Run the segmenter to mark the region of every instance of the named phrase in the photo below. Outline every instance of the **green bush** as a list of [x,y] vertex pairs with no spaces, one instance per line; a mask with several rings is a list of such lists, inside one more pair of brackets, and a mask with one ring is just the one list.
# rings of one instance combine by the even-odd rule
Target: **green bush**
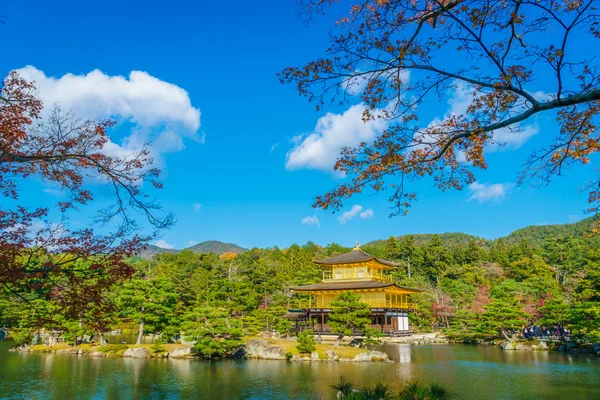
[[381,344],[381,340],[380,339],[385,335],[380,330],[372,328],[365,328],[363,333],[364,333],[363,343],[368,344],[376,345]]
[[407,384],[400,394],[400,400],[435,400],[444,399],[449,397],[448,389],[441,385],[436,383],[432,383],[428,386],[426,386],[417,381],[412,381]]
[[301,353],[309,353],[313,352],[316,348],[316,342],[314,338],[312,330],[305,330],[298,335],[297,338],[298,345],[296,346],[297,350]]
[[124,351],[129,347],[125,344],[109,344],[101,346],[100,346],[98,350],[103,353],[108,354],[115,354],[121,351]]
[[158,343],[154,343],[151,347],[152,350],[154,355],[159,354],[157,353],[162,353],[166,351],[166,349],[161,343],[157,342]]
[[382,400],[386,399],[411,400],[440,400],[449,398],[448,388],[435,383],[426,386],[416,381],[409,382],[398,394],[394,394],[392,389],[388,384],[379,383],[372,387],[365,387],[358,389],[354,389],[353,384],[341,376],[339,382],[331,386],[337,393],[336,398],[347,400]]
[[12,329],[11,332],[11,336],[14,341],[17,345],[31,344],[32,342],[33,336],[33,332],[29,329]]
[[288,361],[292,359],[293,355],[291,352],[287,352],[285,355],[286,360],[288,360]]

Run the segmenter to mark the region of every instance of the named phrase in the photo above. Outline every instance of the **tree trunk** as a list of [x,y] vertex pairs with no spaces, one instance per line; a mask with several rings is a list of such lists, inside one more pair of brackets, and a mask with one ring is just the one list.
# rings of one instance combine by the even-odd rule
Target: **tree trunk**
[[507,340],[511,342],[513,342],[513,339],[508,337],[508,336],[504,330],[505,329],[500,328],[502,334],[505,338]]
[[142,343],[143,336],[144,332],[144,323],[145,321],[143,316],[144,312],[145,311],[143,305],[141,309],[142,316],[140,320],[138,336],[136,343],[136,345],[141,345]]

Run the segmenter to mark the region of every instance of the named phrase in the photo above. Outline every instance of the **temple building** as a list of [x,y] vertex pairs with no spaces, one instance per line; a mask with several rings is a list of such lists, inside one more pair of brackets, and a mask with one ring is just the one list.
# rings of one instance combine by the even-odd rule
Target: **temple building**
[[378,329],[391,336],[409,332],[408,313],[415,310],[415,306],[410,301],[409,295],[422,292],[422,290],[402,286],[395,284],[388,272],[395,269],[400,265],[395,263],[370,255],[361,250],[357,242],[356,247],[350,252],[326,259],[313,261],[324,269],[322,282],[310,285],[291,287],[296,293],[309,294],[309,303],[306,308],[299,310],[289,310],[288,318],[296,320],[297,329],[312,329],[318,333],[327,333],[331,331],[327,323],[329,315],[332,311],[331,304],[341,292],[352,291],[361,296],[361,301],[371,306],[371,327]]

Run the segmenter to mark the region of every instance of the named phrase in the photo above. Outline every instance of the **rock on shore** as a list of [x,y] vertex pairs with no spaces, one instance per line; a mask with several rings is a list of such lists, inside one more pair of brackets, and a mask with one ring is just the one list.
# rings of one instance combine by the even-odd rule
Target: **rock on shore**
[[192,348],[188,347],[184,347],[182,348],[176,348],[172,350],[168,353],[168,357],[171,358],[192,358],[193,356],[192,352]]
[[246,358],[266,359],[279,360],[285,360],[286,358],[283,349],[277,346],[271,346],[267,340],[258,339],[254,339],[249,341],[245,345]]
[[138,358],[146,358],[150,357],[150,354],[146,348],[142,347],[136,347],[132,348],[128,348],[123,354],[123,357]]
[[389,359],[387,354],[379,351],[372,350],[367,353],[362,353],[355,356],[353,360],[356,362],[383,361],[388,361],[388,358]]

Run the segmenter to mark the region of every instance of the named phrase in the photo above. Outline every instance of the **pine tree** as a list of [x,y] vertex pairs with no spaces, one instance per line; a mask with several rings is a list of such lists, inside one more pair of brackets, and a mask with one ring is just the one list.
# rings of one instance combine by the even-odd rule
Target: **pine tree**
[[369,305],[360,301],[360,296],[352,291],[341,292],[331,304],[333,312],[329,316],[329,323],[334,333],[338,333],[338,343],[342,340],[344,336],[353,336],[355,330],[363,331],[371,322],[367,315],[371,314]]
[[505,298],[499,299],[499,298],[494,299],[485,307],[486,311],[483,315],[484,320],[490,331],[495,331],[503,336],[508,340],[512,342],[512,338],[509,335],[515,330],[522,328],[526,321],[528,314],[524,312],[518,300],[510,300]]
[[138,336],[136,344],[141,344],[145,332],[148,332],[157,334],[161,333],[167,337],[177,331],[177,317],[175,310],[177,303],[177,296],[175,292],[175,287],[172,282],[165,278],[155,278],[153,279],[136,279],[125,282],[120,289],[118,293],[117,302],[121,310],[128,318],[132,318],[139,325]]
[[395,238],[394,236],[390,236],[390,238],[385,242],[384,251],[385,253],[384,257],[389,260],[392,261],[399,261],[401,257],[399,244]]
[[197,307],[187,312],[183,317],[184,321],[182,324],[183,333],[186,340],[195,341],[195,349],[203,358],[219,358],[226,357],[239,348],[241,344],[241,338],[243,334],[242,323],[240,319],[232,317],[226,309],[214,307]]
[[298,344],[296,347],[300,353],[309,353],[313,352],[316,348],[316,342],[314,338],[312,330],[305,330],[300,333],[297,337]]

